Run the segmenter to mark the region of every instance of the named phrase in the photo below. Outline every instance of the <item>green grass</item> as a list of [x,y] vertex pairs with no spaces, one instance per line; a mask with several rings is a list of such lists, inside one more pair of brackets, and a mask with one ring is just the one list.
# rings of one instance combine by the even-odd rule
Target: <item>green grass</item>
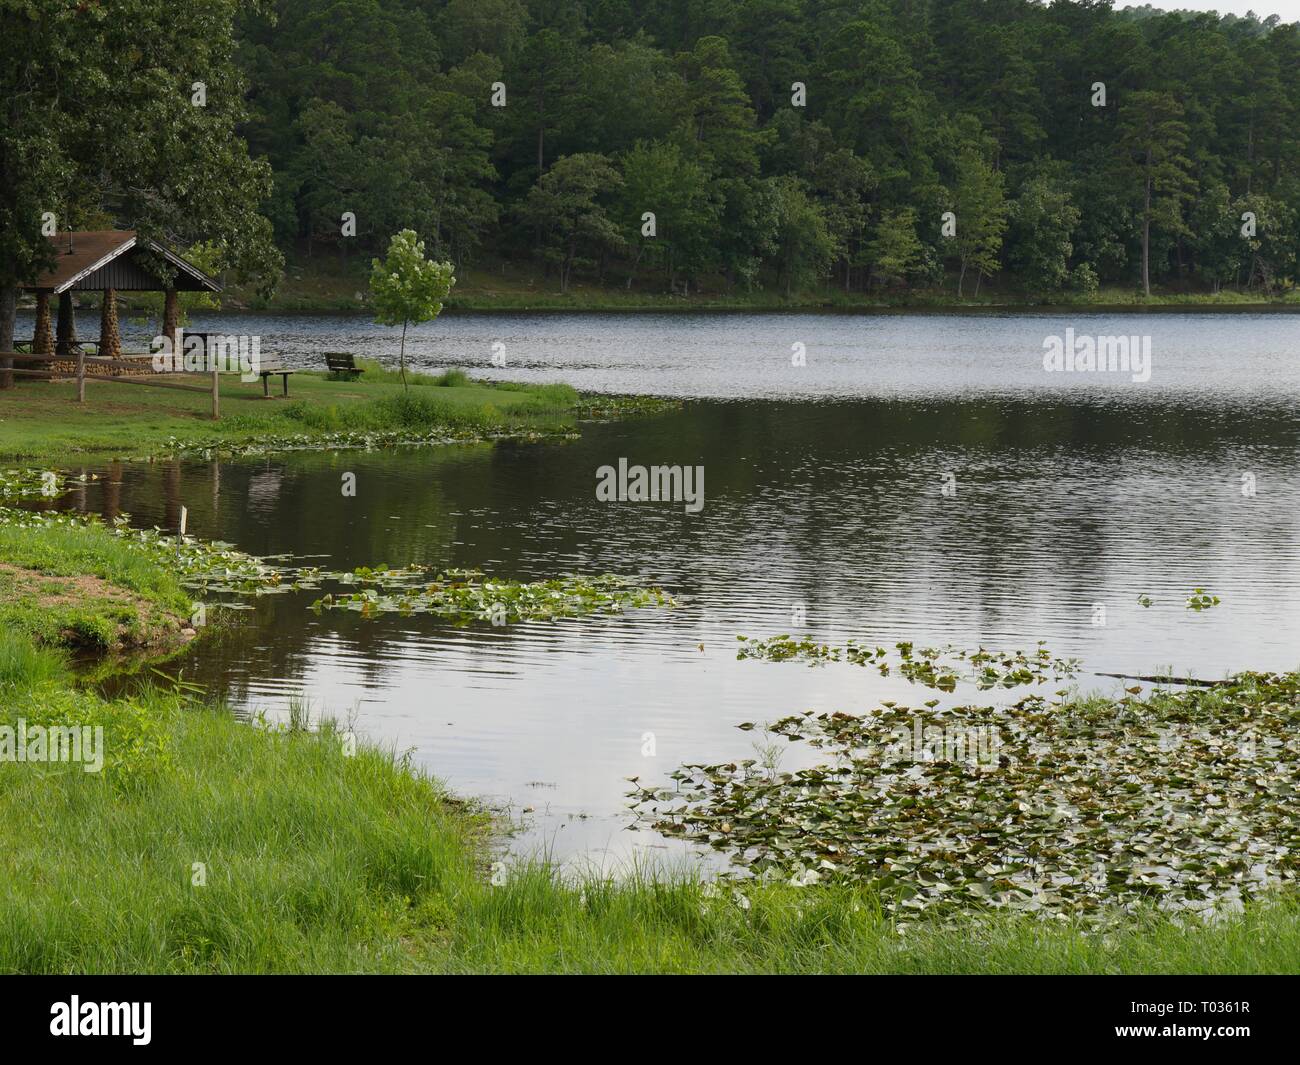
[[463,434],[496,432],[547,433],[572,429],[578,394],[566,385],[502,385],[477,381],[457,369],[437,377],[407,374],[411,389],[404,389],[396,373],[368,365],[369,372],[356,381],[333,380],[324,374],[300,372],[291,377],[291,398],[263,399],[260,384],[242,384],[236,376],[222,377],[220,421],[211,421],[209,397],[196,393],[88,380],[86,404],[76,403],[74,382],[22,382],[13,390],[0,391],[0,459],[33,459],[53,463],[89,457],[140,457],[168,453],[181,446],[253,446],[280,438],[357,432],[430,434],[442,429]]
[[[79,765],[0,761],[0,973],[481,972],[1247,973],[1295,971],[1300,965],[1300,903],[1288,894],[1214,925],[1184,924],[1153,914],[1132,914],[1107,931],[1008,915],[960,918],[944,925],[917,919],[900,931],[869,889],[847,885],[712,887],[691,874],[632,872],[623,878],[563,876],[543,863],[525,864],[493,882],[488,817],[392,752],[362,741],[351,754],[338,724],[310,720],[306,699],[291,698],[277,727],[153,688],[110,701],[77,684],[60,649],[59,625],[41,621],[29,584],[13,588],[0,613],[0,725],[77,725],[104,729],[103,772],[87,773]],[[180,593],[159,562],[92,527],[0,528],[0,554],[8,565],[56,582],[92,573],[149,603],[179,605]]]
[[1300,911],[1286,899],[1213,927],[1179,926],[1166,919],[1137,917],[1107,934],[1019,919],[972,920],[957,927],[893,930],[865,890],[776,886],[747,890],[748,909],[690,878],[565,881],[543,866],[527,867],[494,887],[484,867],[484,819],[389,753],[365,744],[348,758],[336,731],[268,730],[155,693],[112,704],[39,683],[5,705],[28,718],[103,722],[110,752],[117,736],[134,752],[98,774],[0,762],[0,972],[924,972],[936,973],[1293,972],[1300,957]]
[[[149,643],[173,646],[191,606],[176,577],[104,528],[30,528],[0,523],[0,630],[12,636],[26,634],[42,645],[105,649]],[[11,646],[9,655],[21,653]]]

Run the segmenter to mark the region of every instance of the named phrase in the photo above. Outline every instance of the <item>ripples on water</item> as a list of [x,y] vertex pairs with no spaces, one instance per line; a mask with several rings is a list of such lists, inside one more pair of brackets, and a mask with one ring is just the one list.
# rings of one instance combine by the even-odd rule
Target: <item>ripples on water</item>
[[[750,737],[733,726],[809,709],[865,711],[885,697],[919,704],[934,693],[854,666],[735,661],[736,636],[801,632],[820,640],[1031,647],[1037,639],[1101,672],[1151,673],[1168,667],[1212,678],[1240,668],[1294,669],[1300,660],[1297,596],[1297,319],[1281,315],[843,317],[823,315],[450,317],[417,330],[408,347],[420,366],[465,365],[487,376],[569,381],[582,388],[687,396],[684,410],[660,419],[588,427],[579,442],[297,455],[231,462],[124,466],[115,497],[142,522],[168,524],[184,502],[194,534],[224,538],[251,552],[323,555],[337,568],[376,563],[475,566],[506,577],[535,580],[564,571],[611,571],[662,583],[683,601],[679,611],[638,610],[618,618],[460,629],[429,619],[307,613],[308,595],[260,601],[242,633],[199,650],[185,671],[244,707],[280,712],[297,691],[373,736],[405,749],[458,790],[534,809],[515,849],[618,858],[659,838],[625,832],[624,777],[661,778],[679,763],[752,756]],[[361,319],[243,317],[195,324],[263,335],[263,344],[309,366],[323,349],[385,355],[391,334]],[[1042,339],[1069,326],[1080,332],[1152,335],[1153,380],[1137,386],[1113,375],[1044,374]],[[704,465],[707,504],[698,516],[669,504],[597,503],[594,470],[623,456],[634,462]],[[1196,585],[1221,596],[1222,606],[1197,615],[1182,604]],[[340,497],[340,472],[358,473],[358,498]],[[103,483],[86,488],[81,505],[104,509]],[[507,368],[490,367],[493,341],[506,344]],[[792,343],[806,343],[808,366],[790,366]],[[1113,691],[1120,682],[1084,675],[1084,685]],[[940,494],[945,473],[956,476],[956,497]],[[1256,497],[1241,494],[1244,472],[1255,475]],[[656,757],[641,756],[645,733],[654,733]],[[791,625],[796,606],[806,610],[806,629]],[[1106,626],[1092,624],[1097,603],[1106,606]]]

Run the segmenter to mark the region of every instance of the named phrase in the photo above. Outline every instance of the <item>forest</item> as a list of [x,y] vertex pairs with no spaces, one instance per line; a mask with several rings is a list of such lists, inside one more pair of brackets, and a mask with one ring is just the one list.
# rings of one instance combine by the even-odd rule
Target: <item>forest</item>
[[968,295],[990,277],[1038,294],[1094,290],[1101,283],[1209,292],[1228,286],[1280,290],[1293,282],[1300,243],[1300,38],[1295,23],[1064,0],[619,0],[281,0],[241,20],[237,58],[249,85],[249,149],[274,167],[274,192],[266,209],[282,250],[309,256],[375,252],[397,229],[412,226],[438,255],[461,265],[489,259],[534,260],[562,290],[575,275],[611,284],[689,292],[702,285],[784,292],[819,282],[857,291],[943,284]]

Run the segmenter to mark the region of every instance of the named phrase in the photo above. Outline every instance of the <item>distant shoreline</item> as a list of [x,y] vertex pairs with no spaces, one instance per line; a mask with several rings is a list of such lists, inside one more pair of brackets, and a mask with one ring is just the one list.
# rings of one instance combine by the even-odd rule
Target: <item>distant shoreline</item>
[[[815,305],[767,306],[639,306],[617,307],[588,306],[568,307],[544,306],[531,307],[447,306],[443,313],[452,316],[525,315],[631,315],[670,314],[674,315],[817,314],[872,317],[876,316],[1057,315],[1068,313],[1095,314],[1255,314],[1259,313],[1300,314],[1300,303],[1271,302],[1267,303],[1193,304],[1060,304],[936,305],[864,307]],[[219,311],[194,312],[196,316],[230,316],[256,314],[372,318],[368,311],[338,308],[327,309],[284,308],[270,306],[263,308],[224,308]]]
[[[829,316],[1055,316],[1071,313],[1080,315],[1209,314],[1300,314],[1299,302],[1274,301],[1255,303],[1215,303],[1103,304],[1077,303],[1047,304],[979,304],[867,306],[802,304],[784,306],[670,305],[590,306],[455,306],[449,303],[442,314],[451,316],[600,315],[744,315],[823,314]],[[256,315],[295,317],[328,317],[373,319],[369,310],[336,306],[271,306],[226,306],[218,310],[197,310],[189,312],[193,318],[216,318]],[[18,315],[32,315],[33,308],[19,304]],[[91,304],[79,306],[78,311],[86,314],[97,309]],[[124,300],[123,315],[138,313]]]

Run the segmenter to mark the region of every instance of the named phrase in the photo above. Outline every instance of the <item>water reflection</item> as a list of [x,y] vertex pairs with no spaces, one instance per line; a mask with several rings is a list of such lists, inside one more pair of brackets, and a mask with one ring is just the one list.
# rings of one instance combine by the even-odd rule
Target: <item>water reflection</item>
[[[1027,647],[1040,638],[1094,670],[1147,674],[1167,667],[1212,678],[1232,669],[1296,667],[1297,607],[1297,421],[1283,405],[1149,403],[1139,418],[1127,406],[990,398],[823,402],[693,402],[667,418],[589,427],[577,442],[284,455],[245,461],[113,464],[74,496],[78,508],[176,530],[183,504],[192,534],[227,540],[252,553],[311,555],[338,569],[373,563],[472,566],[515,579],[538,579],[567,571],[620,573],[663,584],[682,600],[682,609],[510,627],[456,627],[432,618],[309,613],[313,592],[262,599],[222,639],[203,642],[183,663],[184,675],[244,709],[282,713],[295,692],[415,757],[458,790],[534,809],[516,848],[617,855],[663,841],[625,832],[624,777],[660,778],[680,762],[745,757],[751,740],[734,725],[808,709],[866,710],[884,697],[919,703],[933,693],[857,667],[737,662],[735,636],[804,631],[816,639]],[[705,465],[708,498],[698,516],[671,505],[596,502],[595,470],[623,456],[634,462]],[[1182,604],[1196,585],[1220,595],[1222,606],[1198,615]],[[356,498],[341,493],[342,474],[356,474]],[[1256,477],[1256,496],[1241,494],[1243,470]],[[1120,682],[1089,676],[1087,685],[1113,691]],[[1093,625],[1097,603],[1106,607],[1106,625]],[[655,756],[643,756],[646,734],[653,734]],[[949,472],[957,493],[940,491]]]

